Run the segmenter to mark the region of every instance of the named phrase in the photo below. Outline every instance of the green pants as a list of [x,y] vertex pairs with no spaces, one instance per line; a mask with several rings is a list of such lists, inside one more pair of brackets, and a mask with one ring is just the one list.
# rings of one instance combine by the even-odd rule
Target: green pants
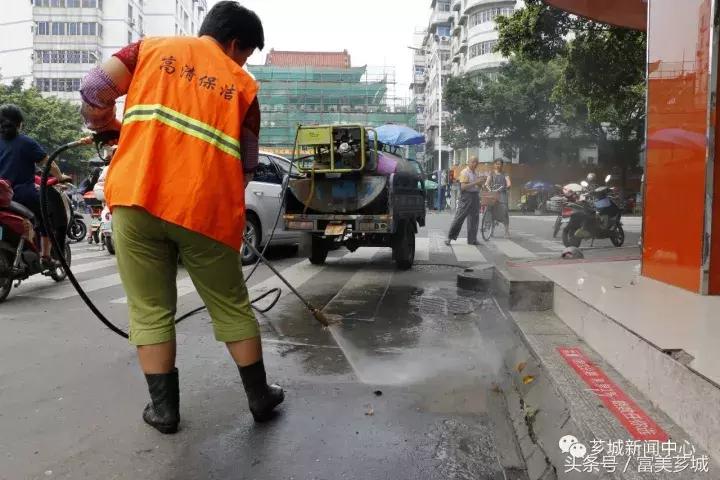
[[135,345],[148,345],[166,342],[174,339],[177,296],[176,280],[178,254],[211,317],[216,340],[223,342],[234,342],[259,336],[258,323],[251,308],[238,253],[230,247],[202,235],[164,221],[140,209],[117,207],[113,211],[113,239],[115,243],[119,272],[128,300],[130,319],[130,342]]

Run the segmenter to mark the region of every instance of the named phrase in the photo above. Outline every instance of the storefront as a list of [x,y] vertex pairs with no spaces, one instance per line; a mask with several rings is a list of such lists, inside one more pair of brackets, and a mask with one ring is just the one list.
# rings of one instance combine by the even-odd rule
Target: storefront
[[614,25],[648,30],[648,78],[646,164],[644,201],[642,271],[645,276],[701,294],[720,295],[720,165],[715,165],[717,114],[717,98],[718,28],[712,25],[712,18],[717,14],[718,0],[684,0],[681,9],[676,0],[544,0],[549,4],[576,14]]

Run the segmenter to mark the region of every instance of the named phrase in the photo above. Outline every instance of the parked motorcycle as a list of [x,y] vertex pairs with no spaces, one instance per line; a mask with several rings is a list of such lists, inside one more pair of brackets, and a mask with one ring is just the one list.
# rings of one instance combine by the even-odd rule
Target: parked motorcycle
[[105,206],[101,214],[100,227],[101,244],[104,246],[111,255],[115,255],[115,249],[112,236],[112,214],[109,207]]
[[68,239],[74,242],[79,242],[86,238],[87,234],[87,225],[85,224],[84,217],[79,212],[72,210],[72,218],[68,230]]
[[88,244],[94,244],[92,243],[100,244],[100,234],[101,214],[103,209],[103,205],[101,201],[97,199],[94,192],[90,191],[83,195],[86,204],[90,211],[90,228],[87,237]]
[[[38,226],[42,219],[38,218],[25,206],[12,201],[6,208],[0,209],[0,302],[5,301],[13,287],[13,281],[16,287],[24,280],[33,275],[40,274],[50,277],[57,282],[63,281],[67,277],[62,267],[53,268],[49,270],[44,268],[41,261],[41,238],[38,231]],[[70,265],[71,259],[71,251],[69,245],[65,240],[69,224],[70,212],[69,199],[57,188],[57,179],[52,179],[47,183],[54,187],[47,189],[48,207],[51,223],[55,230],[55,234],[59,241],[65,257]],[[53,250],[52,254],[53,258],[58,259],[57,252]]]
[[[582,195],[577,203],[568,203],[567,207],[572,210],[567,226],[563,229],[563,242],[566,247],[579,247],[583,239],[590,239],[593,243],[595,239],[609,239],[615,247],[621,247],[625,239],[625,234],[622,225],[622,210],[610,196],[610,188],[602,185],[586,195]],[[610,180],[608,175],[606,182]]]
[[572,209],[567,206],[570,203],[574,203],[578,201],[579,196],[583,190],[582,184],[571,183],[563,186],[561,195],[553,196],[548,202],[549,205],[552,201],[552,209],[548,206],[548,210],[553,211],[557,211],[558,215],[554,224],[553,231],[553,238],[556,238],[562,227],[563,223],[567,222],[572,214]]

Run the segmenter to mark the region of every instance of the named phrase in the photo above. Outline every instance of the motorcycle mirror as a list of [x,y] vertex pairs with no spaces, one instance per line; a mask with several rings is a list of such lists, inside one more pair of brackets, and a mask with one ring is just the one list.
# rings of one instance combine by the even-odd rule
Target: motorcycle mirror
[[581,180],[581,186],[587,188],[589,185],[587,181],[583,180],[582,182]]
[[607,183],[611,180],[612,176],[611,175],[607,175],[605,179],[605,183]]

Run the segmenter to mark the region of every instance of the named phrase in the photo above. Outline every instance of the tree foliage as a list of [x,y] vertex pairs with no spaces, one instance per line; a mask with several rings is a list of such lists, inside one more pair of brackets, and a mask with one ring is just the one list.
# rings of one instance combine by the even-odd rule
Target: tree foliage
[[[83,136],[83,123],[77,105],[54,97],[44,97],[34,88],[24,89],[22,79],[16,79],[9,86],[0,85],[0,104],[11,103],[19,106],[23,111],[25,118],[23,132],[40,143],[48,152],[63,144],[76,140]],[[85,164],[81,161],[90,158],[93,154],[93,150],[89,148],[80,148],[68,151],[62,156],[61,168],[65,171],[76,172],[81,172],[86,169]]]
[[[525,0],[525,6],[508,17],[498,17],[499,41],[496,49],[511,60],[495,74],[481,76],[479,82],[475,82],[476,93],[468,91],[473,80],[466,78],[457,81],[463,88],[446,89],[447,103],[455,123],[455,130],[465,130],[470,143],[476,138],[487,141],[491,138],[499,138],[505,147],[512,145],[531,154],[530,158],[538,158],[551,131],[572,136],[588,136],[599,143],[610,141],[620,144],[612,161],[624,169],[635,164],[643,138],[645,109],[645,65],[646,33],[605,25],[572,15],[549,6],[539,0]],[[476,116],[468,113],[475,108]]]

